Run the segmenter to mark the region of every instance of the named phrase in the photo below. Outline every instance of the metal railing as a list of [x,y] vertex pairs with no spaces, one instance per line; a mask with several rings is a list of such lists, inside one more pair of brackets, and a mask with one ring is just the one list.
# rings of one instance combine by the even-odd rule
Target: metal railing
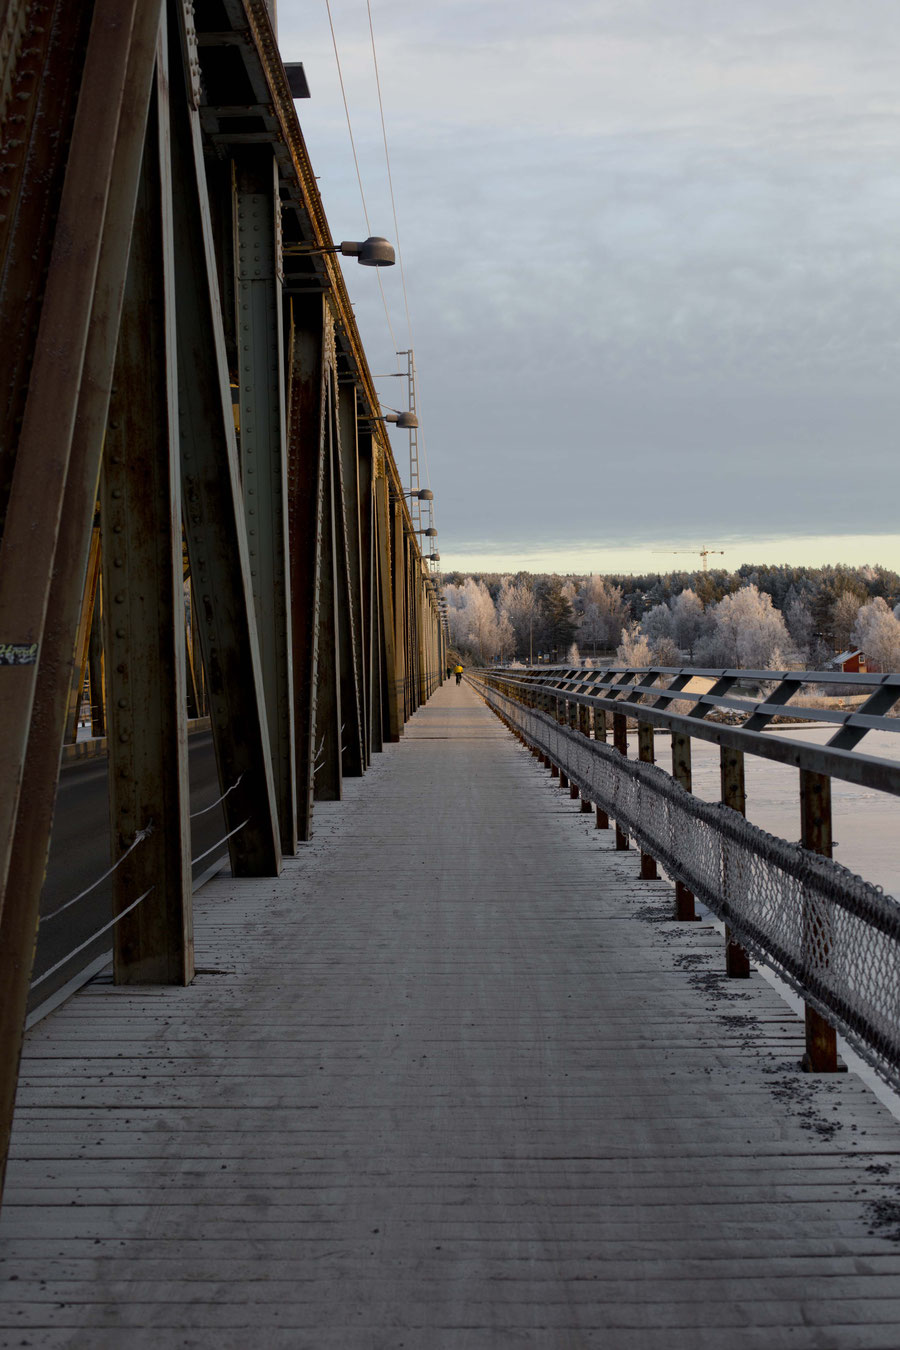
[[[628,849],[630,834],[641,847],[641,876],[653,880],[659,860],[676,883],[674,919],[694,919],[696,896],[726,923],[726,973],[736,977],[750,975],[748,952],[774,970],[806,1000],[806,1068],[825,1072],[839,1068],[835,1028],[894,1086],[900,1087],[900,904],[832,859],[831,778],[839,779],[900,796],[900,764],[855,749],[869,731],[900,732],[900,719],[886,715],[900,700],[900,675],[653,668],[572,669],[572,667],[488,671],[475,677],[486,701],[588,810],[595,808],[598,829],[615,824],[617,849]],[[748,753],[799,769],[800,843],[776,838],[745,819],[745,758]],[[719,744],[721,800],[714,804],[692,796],[691,743],[694,737]],[[857,709],[826,709],[801,703],[797,696],[812,685],[869,691]],[[765,730],[776,718],[838,725],[825,746]],[[672,773],[655,765],[654,731],[671,732]],[[638,760],[628,760],[628,722],[637,726]]]

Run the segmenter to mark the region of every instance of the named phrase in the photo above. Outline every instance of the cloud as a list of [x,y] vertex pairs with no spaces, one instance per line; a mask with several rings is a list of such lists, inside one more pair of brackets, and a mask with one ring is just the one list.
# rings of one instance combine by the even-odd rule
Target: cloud
[[[746,0],[738,6],[703,0],[599,0],[582,3],[446,3],[436,6],[378,0],[373,7],[419,373],[423,429],[435,487],[444,553],[477,538],[557,540],[615,529],[651,539],[675,519],[708,539],[731,530],[848,532],[892,529],[897,463],[900,243],[896,66],[900,9],[881,0],[850,10],[842,0]],[[326,25],[283,0],[279,12],[284,52],[305,61],[314,97],[299,110],[335,234],[356,237],[360,207]],[[333,5],[373,231],[392,234],[367,27],[358,4]],[[375,280],[350,264],[345,268],[373,369],[392,368],[392,348]],[[400,346],[407,346],[397,272],[383,277]],[[402,468],[405,441],[394,438]]]

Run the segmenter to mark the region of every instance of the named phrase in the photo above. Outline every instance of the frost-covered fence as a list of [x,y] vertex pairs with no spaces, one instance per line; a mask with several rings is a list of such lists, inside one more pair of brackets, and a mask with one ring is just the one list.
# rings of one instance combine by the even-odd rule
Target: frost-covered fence
[[[747,672],[632,670],[541,670],[491,672],[478,681],[486,701],[597,813],[598,827],[616,821],[617,847],[627,847],[630,834],[642,849],[644,876],[654,876],[657,859],[677,883],[676,918],[692,918],[695,895],[725,922],[729,936],[728,972],[748,974],[746,952],[774,969],[807,1003],[807,1067],[824,1071],[837,1068],[835,1028],[895,1087],[900,1087],[900,903],[831,859],[830,779],[836,777],[900,795],[900,764],[865,755],[854,748],[869,729],[900,730],[900,721],[884,716],[900,697],[900,676],[867,676],[858,681],[875,689],[861,709],[827,719],[841,724],[826,746],[760,734],[774,716],[803,716],[803,705],[787,703],[805,684],[822,682],[821,672],[754,672],[752,678],[776,683],[771,695],[761,699],[728,699],[727,692]],[[799,768],[802,840],[799,845],[769,834],[744,818],[743,754],[756,753]],[[722,802],[712,804],[691,795],[690,743],[692,736],[719,742],[722,761]],[[672,731],[673,773],[666,773],[654,763],[653,725]],[[639,760],[627,759],[626,721],[630,717],[639,723]],[[741,726],[705,721],[705,713],[727,707],[744,720]],[[615,744],[606,743],[610,713]],[[665,711],[677,699],[680,711]]]

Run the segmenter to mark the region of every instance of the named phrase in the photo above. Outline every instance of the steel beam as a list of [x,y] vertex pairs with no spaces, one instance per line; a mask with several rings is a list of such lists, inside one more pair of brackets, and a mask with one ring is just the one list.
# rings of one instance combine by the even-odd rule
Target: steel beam
[[383,653],[382,686],[384,715],[383,724],[383,739],[393,742],[400,740],[403,721],[403,690],[398,668],[399,655],[396,641],[397,623],[395,615],[396,597],[391,572],[391,526],[395,517],[389,508],[387,479],[380,475],[376,478],[375,489],[379,582],[381,601],[381,640]]
[[[46,864],[70,685],[78,615],[84,587],[101,453],[159,27],[159,5],[141,5],[134,30],[122,33],[120,7],[117,59],[123,65],[122,114],[117,120],[113,158],[103,161],[107,118],[116,117],[117,81],[104,85],[104,69],[110,58],[108,26],[114,24],[113,5],[97,11],[84,70],[85,87],[93,79],[92,99],[79,106],[69,157],[60,229],[69,229],[67,273],[60,262],[49,279],[39,343],[61,341],[60,351],[73,358],[68,320],[73,297],[56,295],[56,288],[73,287],[85,302],[81,284],[89,281],[90,307],[82,366],[55,363],[53,350],[44,354],[27,397],[46,402],[33,413],[38,425],[16,465],[29,481],[21,485],[28,509],[41,513],[40,489],[45,451],[51,476],[66,457],[64,492],[55,547],[68,566],[51,570],[30,728],[26,720],[28,759],[18,768],[12,753],[4,759],[5,791],[21,786],[6,890],[16,903],[0,903],[0,1188],[9,1140],[27,998],[35,950],[40,894]],[[104,182],[104,161],[109,175],[108,196],[100,188],[104,208],[99,227],[94,205],[82,215],[81,187],[69,186],[70,176],[86,176],[95,189]],[[40,424],[45,413],[51,417],[62,391],[78,399],[69,447],[64,417],[46,433]],[[103,123],[99,154],[94,155],[95,116]],[[93,243],[100,243],[95,271],[91,262]],[[40,569],[41,558],[31,555],[31,567]]]
[[259,641],[273,777],[277,800],[282,852],[293,854],[297,846],[293,685],[287,513],[287,472],[280,238],[280,205],[277,164],[269,146],[256,151],[242,150],[235,163],[237,343],[241,471],[251,577]]
[[77,742],[78,724],[83,698],[83,692],[90,654],[91,635],[95,626],[95,617],[101,558],[99,526],[91,530],[91,543],[75,646],[74,664],[70,689],[65,740],[70,743]]
[[[198,114],[191,104],[185,78],[173,78],[171,98],[179,389],[179,425],[186,538],[207,680],[207,691],[221,790],[230,794],[222,802],[234,875],[277,875],[281,867],[280,833],[269,746],[269,738],[228,372]],[[181,43],[178,32],[169,36],[173,72],[181,69]],[[178,24],[184,22],[181,4],[172,4]]]
[[136,0],[97,0],[94,12],[41,313],[0,548],[0,695],[4,710],[0,730],[0,895],[4,895],[35,696],[39,656],[42,648],[81,385],[131,45]]
[[312,832],[318,651],[319,575],[325,492],[326,449],[324,332],[325,328],[325,303],[322,295],[291,299],[292,328],[288,433],[288,481],[291,614],[293,653],[296,786],[298,838],[308,841]]
[[382,751],[380,672],[380,662],[375,642],[379,614],[377,588],[377,573],[374,554],[374,501],[373,450],[371,433],[358,426],[358,486],[360,531],[359,546],[361,581],[360,625],[364,675],[366,742],[366,763],[370,763],[371,753]]
[[[188,984],[194,976],[188,778],[180,470],[178,436],[178,374],[175,347],[175,278],[166,71],[161,68],[148,129],[120,329],[101,480],[101,522],[103,537],[104,645],[108,668],[110,817],[113,861],[122,860],[112,877],[113,915],[124,915],[114,930],[114,968],[116,983]],[[151,831],[132,851],[138,831]],[[141,895],[146,896],[135,910],[129,907]]]
[[325,453],[322,525],[319,537],[320,557],[318,568],[318,615],[316,692],[314,795],[318,800],[340,800],[342,796],[342,746],[343,724],[341,689],[341,643],[340,602],[338,586],[338,536],[336,524],[335,444],[336,426],[333,369],[328,364],[325,375]]
[[337,412],[335,423],[333,466],[334,506],[340,659],[341,704],[343,720],[342,747],[342,773],[346,776],[362,776],[366,767],[363,663],[362,662],[360,540],[355,386],[338,385],[336,390]]

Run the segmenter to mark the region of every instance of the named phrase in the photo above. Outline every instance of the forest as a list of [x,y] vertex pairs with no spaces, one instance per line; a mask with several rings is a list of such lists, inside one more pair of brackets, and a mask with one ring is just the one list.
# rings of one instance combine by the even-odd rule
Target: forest
[[562,576],[554,574],[447,573],[443,581],[451,643],[459,652],[480,663],[517,661],[616,660],[631,665],[683,665],[769,669],[827,669],[837,653],[858,648],[865,652],[869,669],[900,670],[900,575],[882,566],[793,567],[786,565],[744,565],[733,572],[712,568],[707,571],[614,575]]

